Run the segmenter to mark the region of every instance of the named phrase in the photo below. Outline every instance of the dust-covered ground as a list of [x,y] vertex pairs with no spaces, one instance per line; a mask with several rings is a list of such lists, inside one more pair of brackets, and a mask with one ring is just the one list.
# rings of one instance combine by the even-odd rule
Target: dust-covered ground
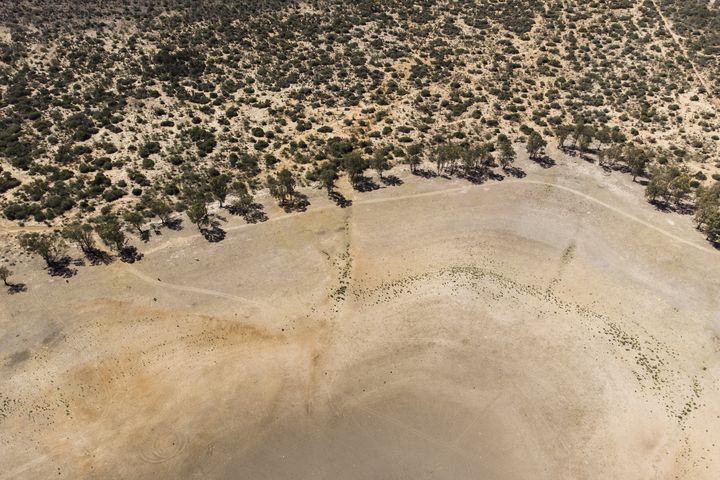
[[28,283],[27,293],[1,296],[0,319],[0,479],[75,478],[420,479],[424,478],[581,479],[714,479],[720,477],[720,346],[716,329],[720,320],[720,256],[692,229],[689,217],[659,213],[641,200],[641,187],[616,174],[608,175],[578,160],[558,157],[558,166],[547,170],[524,161],[527,177],[473,186],[459,180],[404,178],[405,184],[355,196],[352,208],[339,209],[316,193],[309,212],[287,216],[271,210],[269,222],[256,225],[228,224],[226,241],[209,245],[191,228],[153,238],[141,263],[82,268],[70,281],[45,276],[38,261],[19,263],[15,277]]

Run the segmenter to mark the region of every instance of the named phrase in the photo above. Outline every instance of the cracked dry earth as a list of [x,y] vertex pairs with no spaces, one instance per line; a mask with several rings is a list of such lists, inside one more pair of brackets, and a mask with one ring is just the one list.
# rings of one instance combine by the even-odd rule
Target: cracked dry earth
[[188,229],[153,240],[140,264],[84,269],[68,283],[37,274],[24,295],[5,296],[0,311],[0,343],[3,359],[0,383],[0,478],[174,479],[179,478],[304,479],[308,478],[711,479],[720,477],[719,341],[717,335],[720,254],[706,247],[685,217],[658,213],[641,201],[640,189],[623,177],[607,176],[567,159],[549,172],[527,166],[529,180],[470,186],[459,181],[406,179],[405,185],[363,195],[348,209],[324,208],[318,199],[307,213],[248,227],[229,228],[226,241],[210,246]]

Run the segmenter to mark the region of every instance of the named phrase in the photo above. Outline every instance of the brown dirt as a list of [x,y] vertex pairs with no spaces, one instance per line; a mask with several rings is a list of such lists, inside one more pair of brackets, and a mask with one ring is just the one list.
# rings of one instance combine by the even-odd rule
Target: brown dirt
[[0,479],[33,478],[659,478],[714,479],[720,471],[717,431],[720,426],[718,303],[720,254],[705,244],[686,216],[660,214],[641,200],[641,188],[623,177],[554,153],[559,165],[546,171],[522,159],[528,178],[473,186],[458,180],[422,180],[404,174],[405,185],[357,195],[353,207],[341,210],[313,191],[310,211],[255,225],[228,223],[226,241],[209,245],[191,228],[153,238],[140,264],[82,268],[69,282],[46,277],[36,260],[20,259],[15,276],[28,284],[28,293],[2,297],[0,312]]

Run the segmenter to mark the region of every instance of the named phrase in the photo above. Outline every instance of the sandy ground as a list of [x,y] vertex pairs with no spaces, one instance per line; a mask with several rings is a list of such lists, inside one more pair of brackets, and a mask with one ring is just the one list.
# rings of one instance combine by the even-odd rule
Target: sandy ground
[[70,478],[125,479],[151,478],[358,479],[494,478],[501,479],[715,479],[720,477],[720,345],[717,330],[720,319],[720,253],[710,248],[692,228],[690,217],[658,213],[642,201],[642,189],[619,174],[609,175],[576,159],[558,157],[558,165],[546,171],[523,160],[528,177],[474,186],[459,180],[424,180],[403,174],[404,185],[356,195],[353,208],[339,209],[315,192],[308,213],[286,216],[271,208],[269,223],[247,226],[234,219],[226,225],[226,241],[208,245],[192,227],[151,239],[141,263],[82,268],[69,282],[45,276],[37,260],[20,262],[15,278],[29,284],[27,293],[3,297],[0,306],[0,479]]

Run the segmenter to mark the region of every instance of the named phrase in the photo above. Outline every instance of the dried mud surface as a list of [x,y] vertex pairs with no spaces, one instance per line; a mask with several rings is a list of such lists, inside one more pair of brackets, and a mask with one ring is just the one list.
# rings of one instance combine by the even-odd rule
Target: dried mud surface
[[61,478],[295,478],[671,478],[714,479],[720,474],[720,418],[718,321],[719,255],[690,228],[690,218],[658,213],[641,201],[641,188],[618,176],[608,176],[567,158],[550,171],[527,165],[528,178],[474,186],[454,180],[424,181],[407,175],[403,187],[383,189],[357,197],[352,207],[340,210],[316,201],[307,213],[249,226],[229,226],[226,241],[210,246],[189,229],[152,240],[139,264],[84,269],[68,283],[42,275],[37,264],[19,267],[29,287],[23,295],[3,296],[0,315],[0,479]]

